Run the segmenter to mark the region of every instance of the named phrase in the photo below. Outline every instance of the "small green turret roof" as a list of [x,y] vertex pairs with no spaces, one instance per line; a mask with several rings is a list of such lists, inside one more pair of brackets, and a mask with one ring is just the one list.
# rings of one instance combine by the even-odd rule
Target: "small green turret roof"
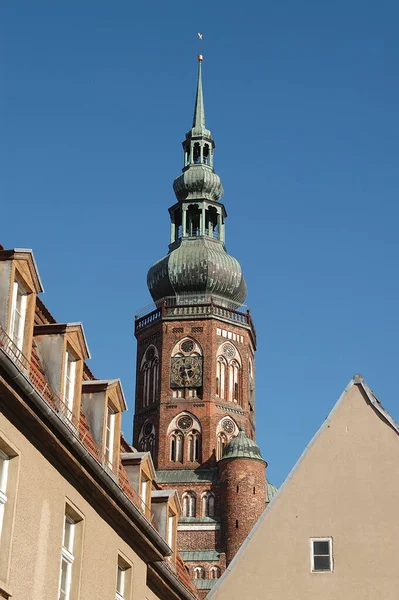
[[264,461],[259,448],[255,441],[250,439],[246,434],[244,428],[241,428],[237,436],[233,438],[223,451],[222,460],[227,459],[247,458]]

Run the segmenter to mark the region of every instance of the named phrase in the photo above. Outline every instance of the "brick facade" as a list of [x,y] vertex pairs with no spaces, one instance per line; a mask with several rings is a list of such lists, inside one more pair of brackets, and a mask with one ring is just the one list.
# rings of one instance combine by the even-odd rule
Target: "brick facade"
[[[244,323],[235,323],[230,320],[215,317],[201,318],[166,318],[162,315],[158,320],[136,330],[138,344],[136,380],[136,406],[134,422],[134,445],[141,449],[143,429],[155,431],[155,441],[152,452],[161,487],[177,489],[184,510],[183,495],[188,492],[195,495],[195,517],[182,517],[179,522],[178,546],[181,551],[218,550],[218,559],[209,562],[192,560],[186,564],[193,579],[195,566],[204,567],[206,580],[216,574],[210,571],[211,567],[219,567],[221,575],[233,556],[248,533],[252,525],[265,507],[265,464],[258,461],[217,461],[217,433],[222,419],[229,417],[235,424],[234,436],[241,427],[252,440],[255,436],[255,423],[254,402],[251,398],[251,380],[254,376],[255,333],[250,318]],[[188,337],[202,350],[202,385],[194,397],[188,397],[188,389],[178,392],[184,397],[177,397],[171,386],[171,364],[173,351],[180,342]],[[189,461],[187,437],[185,432],[181,461],[171,460],[170,426],[173,420],[182,413],[191,416],[200,426],[201,439],[198,460]],[[217,381],[217,357],[227,350],[231,353],[231,348],[224,348],[225,344],[233,345],[236,351],[236,359],[240,366],[238,380],[237,399],[228,399],[228,373],[225,382],[226,390],[223,399]],[[151,401],[146,406],[143,365],[149,348],[154,348],[148,354],[151,358],[155,353],[159,362],[159,375],[155,392],[150,390]],[[215,498],[213,514],[208,518],[203,514],[202,495],[211,491]],[[199,472],[207,474],[204,481],[196,481],[194,475]],[[184,484],[178,473],[192,474]],[[240,493],[236,493],[237,484],[241,486]],[[225,436],[230,439],[232,434],[228,431]],[[162,477],[168,477],[167,482],[162,483]],[[240,528],[234,527],[237,519]],[[203,598],[206,592],[199,592]]]

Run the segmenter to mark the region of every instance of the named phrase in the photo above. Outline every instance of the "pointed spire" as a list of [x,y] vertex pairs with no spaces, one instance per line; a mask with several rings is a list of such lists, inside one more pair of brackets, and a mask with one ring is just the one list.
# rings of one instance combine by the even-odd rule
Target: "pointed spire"
[[205,129],[205,116],[203,96],[202,81],[202,62],[203,58],[200,53],[198,56],[198,77],[196,97],[194,113],[193,122],[193,129]]

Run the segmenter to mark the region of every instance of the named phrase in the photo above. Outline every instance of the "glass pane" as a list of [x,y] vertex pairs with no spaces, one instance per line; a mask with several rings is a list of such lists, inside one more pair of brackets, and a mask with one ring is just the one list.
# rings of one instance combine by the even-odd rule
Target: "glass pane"
[[329,555],[329,541],[314,541],[313,543],[314,555]]
[[329,556],[314,556],[314,570],[317,571],[329,571],[330,569],[330,560]]
[[67,598],[68,576],[68,572],[69,566],[67,562],[63,559],[62,558],[61,569],[60,591],[59,600],[63,600]]
[[66,549],[70,552],[73,553],[73,531],[74,523],[67,517],[65,517],[64,534],[64,539],[63,544]]
[[116,590],[123,598],[124,594],[124,580],[125,570],[119,565],[118,564],[117,577],[117,590]]

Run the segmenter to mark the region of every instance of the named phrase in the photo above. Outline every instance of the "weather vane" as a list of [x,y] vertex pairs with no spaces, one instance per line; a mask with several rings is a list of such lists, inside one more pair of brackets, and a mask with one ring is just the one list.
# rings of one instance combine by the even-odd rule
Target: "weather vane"
[[203,34],[198,32],[199,44],[199,48],[200,52],[197,57],[199,62],[202,62],[203,58],[203,56],[201,52],[202,48],[202,44]]

